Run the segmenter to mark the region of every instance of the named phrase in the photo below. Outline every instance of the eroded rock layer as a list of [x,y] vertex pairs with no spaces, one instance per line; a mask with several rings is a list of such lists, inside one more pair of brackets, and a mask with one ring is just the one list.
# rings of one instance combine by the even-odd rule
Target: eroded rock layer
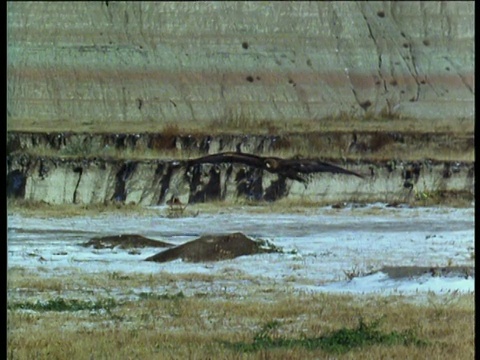
[[8,65],[8,93],[7,104],[9,128],[19,129],[24,123],[34,130],[72,130],[72,123],[78,128],[89,130],[101,127],[106,130],[129,124],[131,129],[156,131],[166,123],[206,125],[232,123],[271,121],[270,125],[321,122],[327,117],[341,114],[361,117],[383,115],[418,119],[431,122],[432,128],[446,120],[454,127],[461,126],[462,119],[473,119],[474,101],[474,2],[468,2],[174,2],[9,2],[7,7]]

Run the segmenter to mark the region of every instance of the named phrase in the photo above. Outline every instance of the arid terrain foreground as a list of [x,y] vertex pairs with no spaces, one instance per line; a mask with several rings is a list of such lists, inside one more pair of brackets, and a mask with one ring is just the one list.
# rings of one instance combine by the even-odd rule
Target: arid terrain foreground
[[[474,357],[475,280],[474,213],[475,189],[474,120],[474,2],[105,2],[8,2],[7,7],[7,359],[13,359],[424,359],[469,359]],[[281,172],[252,160],[212,162],[191,161],[224,152],[293,160],[288,165],[307,158],[347,170],[342,173],[321,172],[299,175],[283,167]]]

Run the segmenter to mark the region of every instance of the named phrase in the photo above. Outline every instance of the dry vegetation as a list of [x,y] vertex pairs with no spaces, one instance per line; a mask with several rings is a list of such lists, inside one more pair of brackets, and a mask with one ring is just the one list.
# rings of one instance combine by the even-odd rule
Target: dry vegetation
[[[95,134],[111,133],[122,134],[160,133],[162,137],[152,145],[132,147],[104,146],[100,140],[86,145],[82,138],[73,138],[59,151],[46,147],[39,146],[21,151],[36,156],[71,158],[91,158],[95,157],[117,159],[183,159],[204,155],[196,143],[186,146],[176,144],[178,138],[191,136],[201,140],[207,136],[218,136],[217,141],[232,148],[228,150],[235,150],[235,142],[239,142],[243,136],[257,135],[277,136],[276,141],[269,145],[267,149],[256,149],[257,154],[260,150],[266,155],[286,157],[299,156],[329,159],[383,161],[391,159],[400,159],[404,161],[414,161],[428,159],[440,161],[455,161],[470,162],[474,161],[473,140],[473,121],[467,120],[429,122],[409,119],[369,118],[357,119],[341,114],[333,118],[318,120],[301,120],[289,119],[288,122],[265,120],[253,121],[251,117],[241,114],[214,120],[207,124],[195,123],[167,123],[155,129],[145,128],[140,124],[135,124],[134,128],[123,123],[113,129],[109,127],[107,132],[99,122],[99,127],[89,130]],[[352,136],[354,134],[374,134],[365,136],[358,144],[352,144]],[[236,140],[231,140],[232,144],[226,144],[224,139],[220,139],[220,135],[227,136],[237,136]],[[28,131],[32,129],[19,125],[8,130]],[[392,138],[391,134],[397,134],[405,137],[405,141]],[[431,134],[432,138],[419,138],[419,134]],[[67,131],[86,131],[73,126]],[[62,131],[62,127],[56,127],[53,131],[57,132]],[[42,129],[43,133],[49,129]]]
[[[177,275],[159,272],[158,276],[138,274],[107,273],[88,275],[81,271],[67,276],[49,275],[11,267],[7,275],[7,355],[9,359],[103,359],[107,358],[182,359],[309,359],[328,358],[351,359],[469,359],[474,357],[474,295],[449,294],[442,296],[430,295],[418,304],[401,296],[350,296],[298,293],[287,287],[240,274],[228,273],[216,276],[195,274]],[[275,135],[321,131],[403,131],[464,133],[473,132],[473,121],[469,119],[433,122],[403,119],[393,114],[384,114],[386,118],[357,118],[345,113],[328,119],[312,120],[289,119],[284,121],[257,120],[241,113],[206,123],[171,124],[126,122],[116,124],[115,133],[160,132],[173,137],[179,134],[218,134],[242,134],[249,133]],[[119,204],[53,206],[42,203],[9,200],[6,211],[30,216],[61,217],[107,213],[158,214],[158,210]],[[239,199],[232,203],[225,202],[194,205],[193,211],[203,213],[222,211],[226,206],[253,212],[306,212],[323,204],[307,200],[281,200],[274,203],[253,203]],[[171,149],[159,149],[143,151],[86,148],[66,149],[61,155],[34,148],[37,155],[71,157],[99,155],[114,158],[146,159],[191,157],[199,154]],[[428,158],[443,160],[474,161],[473,151],[459,152],[419,146],[402,148],[384,143],[380,152],[367,154],[369,159],[380,160],[395,158],[414,160]],[[344,147],[324,145],[310,141],[302,143],[288,143],[267,155],[288,157],[300,154],[304,156],[357,160],[366,158],[365,154],[349,153]],[[37,123],[32,119],[16,119],[7,123],[8,131],[63,131],[112,132],[111,123],[98,121],[81,124],[72,121],[52,121],[47,124]],[[236,283],[237,290],[198,291],[194,285],[199,282],[213,286],[222,280]],[[435,197],[413,201],[412,205],[431,205]]]
[[[474,357],[474,296],[454,294],[441,296],[429,295],[418,304],[401,296],[353,296],[299,293],[283,287],[240,275],[227,273],[221,276],[188,274],[178,275],[163,273],[153,275],[111,273],[90,275],[80,273],[67,276],[47,276],[16,268],[8,271],[7,342],[9,359],[62,359],[143,358],[170,359],[174,358],[221,359],[309,359],[328,358],[351,359],[404,359],[408,358],[467,359]],[[229,279],[237,280],[237,290],[233,292],[225,290],[202,292],[191,286],[197,282],[210,284]]]
[[[470,133],[474,131],[474,122],[472,118],[440,119],[433,121],[406,118],[386,110],[377,115],[367,113],[361,114],[342,112],[323,118],[301,119],[258,119],[241,110],[237,112],[228,112],[223,118],[201,121],[183,121],[176,123],[166,123],[161,119],[154,121],[119,121],[115,123],[115,132],[119,133],[158,132],[160,128],[179,127],[180,122],[182,132],[214,135],[226,133],[239,134],[251,133],[262,134],[274,134],[278,135],[295,132],[338,131],[374,131],[378,130],[387,131],[443,132],[462,133]],[[58,131],[91,132],[112,133],[112,122],[98,119],[94,121],[80,123],[73,119],[51,120],[44,122],[33,118],[29,119],[22,119],[16,118],[7,120],[7,131],[53,132]]]
[[[327,143],[325,139],[321,139],[310,134],[295,134],[295,136],[285,136],[272,145],[269,150],[262,151],[262,155],[289,158],[296,156],[311,158],[321,158],[327,160],[339,159],[343,161],[361,161],[382,162],[394,159],[399,159],[403,161],[422,161],[426,159],[438,161],[446,161],[473,162],[475,158],[473,146],[466,148],[464,143],[448,145],[448,143],[420,142],[409,144],[393,142],[388,138],[380,139],[381,134],[375,138],[368,144],[364,144],[364,150],[354,150],[349,147],[350,143],[342,139],[333,139]],[[59,151],[48,147],[27,148],[21,153],[42,157],[59,157],[65,159],[90,159],[94,158],[142,160],[155,160],[159,159],[172,160],[188,159],[205,155],[204,151],[194,146],[182,149],[173,147],[163,148],[126,148],[91,146],[86,146],[73,141]],[[161,133],[172,137],[185,135],[179,131],[175,133],[171,132],[173,128],[168,127],[169,134]],[[233,151],[233,141],[231,148],[223,151]]]
[[107,202],[100,204],[70,204],[54,205],[43,202],[39,202],[26,200],[8,199],[7,202],[7,214],[20,214],[25,216],[46,218],[51,217],[55,217],[59,218],[63,217],[84,216],[97,216],[103,213],[113,214],[117,213],[126,214],[158,214],[158,210],[151,209],[132,204],[127,204],[112,202]]
[[[180,211],[174,207],[166,206],[162,209],[145,207],[137,204],[126,204],[118,202],[111,202],[88,204],[64,204],[60,205],[21,199],[7,199],[7,214],[19,214],[24,216],[45,218],[52,217],[97,216],[101,214],[128,214],[133,216],[144,215],[150,215],[173,218],[194,217],[200,214],[211,214],[228,211],[233,212],[243,212],[247,211],[252,214],[259,213],[293,213],[306,214],[311,211],[316,211],[321,206],[332,206],[330,212],[334,214],[343,208],[349,206],[353,209],[362,207],[367,204],[363,202],[347,203],[334,203],[327,201],[312,200],[308,197],[300,199],[283,198],[273,202],[252,200],[239,197],[239,198],[184,205]],[[411,207],[424,207],[437,206],[463,208],[472,206],[472,194],[468,192],[433,192],[423,197],[413,195],[403,202],[390,202],[389,206],[407,205]],[[372,207],[367,210],[363,209],[361,214],[370,215],[381,215],[389,210],[382,207]],[[372,199],[369,203],[386,201],[382,198]]]

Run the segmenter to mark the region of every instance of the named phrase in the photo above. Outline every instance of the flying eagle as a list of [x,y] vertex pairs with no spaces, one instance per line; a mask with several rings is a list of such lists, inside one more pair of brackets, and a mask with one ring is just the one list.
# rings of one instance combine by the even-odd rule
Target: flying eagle
[[276,157],[263,157],[255,155],[236,152],[223,152],[185,161],[188,167],[199,164],[239,163],[258,168],[295,180],[305,183],[306,179],[301,175],[322,172],[337,173],[351,175],[363,178],[363,176],[359,174],[325,162],[320,161],[316,159],[283,159]]

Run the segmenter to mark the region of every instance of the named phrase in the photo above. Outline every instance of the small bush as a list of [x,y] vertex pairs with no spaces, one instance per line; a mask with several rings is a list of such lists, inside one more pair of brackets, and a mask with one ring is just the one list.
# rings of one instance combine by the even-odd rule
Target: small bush
[[352,269],[343,271],[348,280],[351,280],[357,277],[364,275],[364,273],[356,266],[355,265]]
[[142,292],[138,294],[138,295],[140,299],[149,300],[178,300],[186,298],[184,294],[181,290],[179,293],[173,294],[163,293],[165,294],[159,294],[151,292]]
[[425,341],[421,340],[410,330],[399,332],[393,331],[389,333],[383,333],[378,329],[379,319],[368,324],[360,317],[358,327],[351,329],[343,328],[322,336],[314,338],[303,336],[296,339],[276,336],[277,329],[281,324],[277,321],[272,321],[263,326],[262,329],[253,336],[253,342],[249,343],[244,342],[230,343],[225,343],[226,346],[242,352],[251,352],[275,348],[296,348],[301,347],[309,350],[322,349],[327,352],[336,354],[345,353],[353,349],[374,345],[383,345],[387,346],[396,345],[408,345],[422,346],[427,344]]
[[69,143],[68,143],[61,149],[59,153],[61,156],[74,157],[78,157],[87,158],[95,154],[99,154],[102,149],[98,145],[94,145],[86,140],[86,138],[78,137],[72,137]]
[[32,310],[41,312],[48,311],[54,311],[58,312],[87,310],[92,311],[105,310],[108,312],[119,304],[112,298],[101,299],[96,301],[86,301],[75,299],[66,299],[58,297],[47,301],[25,302],[10,304],[6,307],[10,310],[22,309],[25,310]]

